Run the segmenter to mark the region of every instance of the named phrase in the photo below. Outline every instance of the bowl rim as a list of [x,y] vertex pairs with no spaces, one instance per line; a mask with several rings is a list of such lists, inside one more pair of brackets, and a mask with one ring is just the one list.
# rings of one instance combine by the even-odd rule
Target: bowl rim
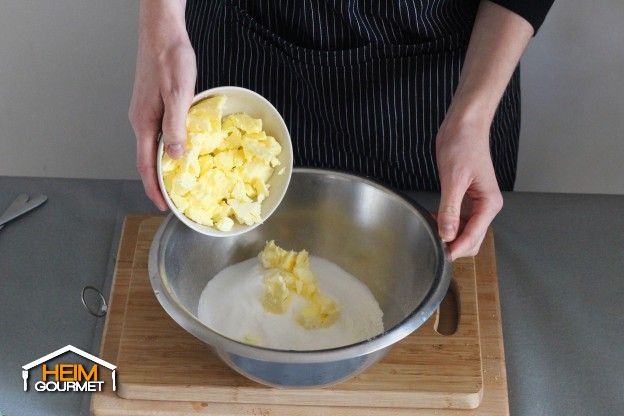
[[285,137],[281,138],[279,142],[282,147],[282,151],[289,152],[286,156],[287,164],[284,164],[286,179],[285,184],[273,206],[266,211],[259,222],[251,225],[239,224],[235,221],[235,226],[229,231],[222,231],[210,226],[205,226],[196,222],[189,218],[177,208],[169,196],[165,188],[162,170],[162,158],[164,151],[164,142],[160,134],[156,154],[156,169],[158,185],[165,201],[170,210],[180,221],[193,230],[202,234],[214,237],[230,237],[239,235],[249,231],[260,225],[270,217],[278,207],[286,194],[290,181],[292,175],[294,158],[290,133],[283,117],[270,101],[255,91],[246,88],[235,86],[219,86],[202,91],[194,96],[191,106],[203,100],[219,94],[227,95],[228,91],[237,90],[254,96],[264,103],[269,109],[277,115],[277,120],[286,133]]
[[437,261],[436,270],[433,283],[419,304],[403,319],[392,327],[368,339],[343,346],[318,350],[284,350],[251,345],[225,336],[213,330],[199,321],[188,309],[179,303],[169,291],[165,289],[165,284],[162,280],[160,271],[164,269],[161,252],[162,248],[160,242],[171,233],[172,229],[169,225],[175,217],[171,213],[160,225],[154,237],[149,251],[148,264],[149,278],[156,297],[163,308],[174,320],[189,333],[217,350],[235,354],[256,360],[289,363],[316,363],[349,359],[368,354],[390,347],[416,330],[433,314],[446,294],[450,285],[452,264],[448,247],[437,235],[437,226],[431,214],[416,202],[406,196],[404,192],[392,190],[372,179],[336,170],[312,168],[295,168],[292,173],[335,175],[345,179],[361,181],[390,195],[422,217],[428,225],[426,228],[435,244]]

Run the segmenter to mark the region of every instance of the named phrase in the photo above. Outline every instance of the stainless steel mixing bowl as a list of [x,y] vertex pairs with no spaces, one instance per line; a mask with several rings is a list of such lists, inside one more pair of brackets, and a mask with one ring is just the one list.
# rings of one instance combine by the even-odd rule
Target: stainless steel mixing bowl
[[[193,231],[171,215],[163,222],[154,238],[149,255],[149,275],[156,297],[170,316],[187,331],[212,347],[227,364],[250,379],[272,386],[289,387],[309,387],[333,384],[354,376],[382,358],[391,346],[414,331],[433,314],[448,289],[450,278],[450,262],[446,249],[437,236],[435,225],[427,212],[414,203],[375,183],[359,177],[331,171],[312,169],[295,169],[288,191],[280,206],[266,222],[247,233],[232,237],[209,237]],[[382,309],[385,332],[356,344],[330,349],[310,351],[295,351],[264,348],[243,343],[226,337],[212,330],[197,319],[198,302],[203,289],[209,280],[225,267],[256,256],[267,240],[274,240],[281,246],[290,249],[307,249],[310,253],[330,260],[358,278],[369,287]]]

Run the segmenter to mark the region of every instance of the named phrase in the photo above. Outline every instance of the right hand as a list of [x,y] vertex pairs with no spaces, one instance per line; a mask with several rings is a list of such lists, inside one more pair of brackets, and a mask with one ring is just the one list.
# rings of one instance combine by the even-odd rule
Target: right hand
[[167,205],[159,188],[156,169],[157,136],[161,130],[167,153],[174,159],[180,158],[184,152],[186,140],[186,117],[193,98],[196,78],[196,66],[195,55],[186,31],[183,8],[179,3],[168,0],[143,0],[140,6],[139,39],[134,87],[129,112],[129,116],[137,141],[137,169],[140,175],[147,195],[160,210],[167,210]]
[[436,143],[436,155],[441,187],[441,198],[437,215],[439,235],[443,241],[448,242],[452,260],[462,257],[477,255],[490,224],[502,207],[503,199],[498,186],[490,152],[489,141],[490,121],[470,122],[457,121],[456,111],[449,111],[437,134]]

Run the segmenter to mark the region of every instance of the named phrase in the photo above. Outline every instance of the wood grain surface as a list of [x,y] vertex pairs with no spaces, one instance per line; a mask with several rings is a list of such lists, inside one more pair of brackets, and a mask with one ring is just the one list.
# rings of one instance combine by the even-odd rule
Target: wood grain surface
[[[163,217],[130,216],[125,221],[100,356],[119,365],[119,393],[144,395],[154,400],[122,399],[108,389],[92,396],[91,413],[101,415],[193,414],[216,415],[317,415],[321,414],[360,415],[364,412],[371,415],[423,415],[427,414],[452,415],[508,415],[507,394],[493,240],[490,232],[481,252],[475,259],[464,259],[454,264],[462,313],[457,333],[447,337],[435,334],[433,318],[414,334],[398,345],[379,363],[354,379],[331,388],[308,390],[294,390],[295,394],[258,385],[238,375],[215,358],[209,349],[179,328],[162,310],[153,296],[146,274],[147,253],[152,236]],[[474,300],[474,270],[477,270],[478,312],[481,327],[479,332],[476,319],[468,320],[471,307],[476,311],[477,304]],[[181,364],[188,369],[201,368],[203,376],[176,376]],[[375,404],[366,398],[351,406],[337,405],[356,397],[363,397],[376,394]],[[155,321],[168,323],[162,339],[151,330],[162,326],[150,327]],[[473,410],[454,410],[447,407],[474,407],[482,396],[481,406]],[[165,353],[151,347],[163,344],[174,348]],[[133,317],[124,323],[125,304]],[[448,409],[415,409],[414,406],[443,407]],[[458,368],[449,364],[449,358],[462,363]],[[391,379],[391,386],[379,382],[381,378]],[[167,344],[172,336],[182,344]],[[185,361],[190,357],[194,362],[199,354],[201,364]],[[185,348],[192,344],[201,354]],[[464,351],[454,358],[450,351]],[[478,352],[480,342],[483,358],[481,362]],[[480,336],[480,341],[472,342],[471,338]],[[428,401],[432,397],[437,398],[433,404]],[[472,378],[473,385],[464,382]],[[477,357],[472,346],[477,346]],[[406,360],[413,364],[406,367]],[[473,375],[476,367],[478,376]],[[419,391],[419,383],[424,383]]]

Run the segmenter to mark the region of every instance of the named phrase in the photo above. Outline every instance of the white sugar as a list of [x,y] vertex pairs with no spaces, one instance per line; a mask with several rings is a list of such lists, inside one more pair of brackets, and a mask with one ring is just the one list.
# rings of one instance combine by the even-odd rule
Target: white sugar
[[382,312],[377,301],[365,284],[333,263],[318,257],[310,256],[311,270],[316,274],[321,292],[335,300],[340,310],[340,315],[337,321],[329,327],[310,330],[305,329],[296,323],[295,314],[305,304],[305,300],[296,294],[284,314],[272,314],[265,311],[261,301],[263,288],[262,279],[265,271],[255,258],[227,267],[210,280],[201,294],[198,307],[198,317],[201,322],[222,335],[240,341],[251,340],[259,346],[289,350],[314,350],[338,347],[362,341],[383,332]]

